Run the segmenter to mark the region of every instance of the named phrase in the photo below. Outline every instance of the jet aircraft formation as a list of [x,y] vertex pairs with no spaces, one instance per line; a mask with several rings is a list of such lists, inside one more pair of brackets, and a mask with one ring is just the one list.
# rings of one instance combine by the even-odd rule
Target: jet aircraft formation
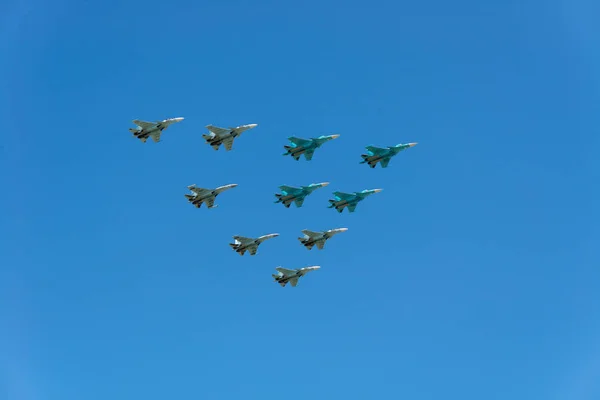
[[[306,139],[293,136],[288,137],[289,144],[284,146],[284,156],[290,156],[298,162],[303,155],[306,161],[312,160],[316,150],[331,140],[339,138],[339,133]],[[222,144],[226,151],[232,151],[235,140],[244,132],[257,127],[257,124],[248,124],[235,127],[223,128],[207,124],[208,133],[202,135],[208,145],[218,151]],[[134,119],[135,128],[129,129],[133,136],[145,144],[149,137],[155,142],[160,142],[163,131],[173,124],[183,121],[183,116],[151,122]],[[281,193],[275,193],[276,203],[281,203],[288,209],[293,202],[296,207],[302,207],[306,198],[316,190],[328,186],[330,182],[321,182],[298,187],[283,185],[279,187]],[[367,163],[372,169],[379,164],[383,168],[387,168],[392,158],[402,151],[415,146],[417,143],[403,143],[392,146],[384,147],[366,146],[367,154],[361,154],[362,159],[361,164]],[[193,184],[187,187],[192,194],[184,194],[189,203],[199,209],[204,203],[208,209],[219,207],[215,204],[216,196],[239,185],[233,183],[214,188],[201,188]],[[383,189],[365,189],[365,190],[349,193],[333,191],[334,198],[329,200],[329,208],[333,208],[341,214],[346,207],[350,213],[354,213],[358,204],[372,194],[379,193]],[[316,246],[318,250],[323,250],[326,242],[338,233],[345,232],[349,228],[336,228],[325,231],[302,230],[303,236],[298,238],[302,246],[309,250]],[[279,233],[270,233],[256,238],[233,236],[234,242],[229,244],[234,251],[242,256],[247,252],[252,256],[256,255],[260,244],[269,239],[279,237]],[[320,269],[320,266],[309,266],[304,268],[292,269],[276,267],[277,274],[271,274],[275,281],[284,288],[289,282],[292,287],[297,286],[298,280],[309,272]]]

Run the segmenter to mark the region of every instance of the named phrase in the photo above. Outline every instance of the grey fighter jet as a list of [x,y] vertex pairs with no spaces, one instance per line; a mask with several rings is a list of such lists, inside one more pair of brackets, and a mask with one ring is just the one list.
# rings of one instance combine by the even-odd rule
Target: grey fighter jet
[[216,197],[222,192],[237,186],[237,184],[230,184],[218,187],[215,189],[211,189],[199,188],[194,184],[187,187],[192,191],[192,194],[186,194],[185,196],[188,200],[191,203],[197,208],[201,207],[202,203],[206,204],[208,208],[215,208],[219,206],[214,204]]
[[274,268],[279,272],[276,274],[272,274],[274,281],[278,283],[284,288],[289,281],[292,287],[296,287],[298,283],[298,279],[304,276],[306,273],[320,269],[320,266],[311,266],[308,267],[292,270],[280,267]]
[[226,128],[222,128],[211,125],[207,125],[206,128],[211,132],[208,134],[204,134],[202,135],[206,142],[215,150],[219,150],[221,144],[224,145],[226,151],[232,150],[234,139],[240,136],[244,131],[255,128],[258,124],[246,124],[248,125],[243,125],[233,128],[234,127]]
[[326,241],[334,235],[338,233],[344,232],[348,230],[348,228],[338,228],[320,232],[318,232],[307,230],[302,230],[305,236],[297,238],[309,251],[316,245],[319,250],[323,249]]
[[153,122],[148,122],[140,120],[133,120],[133,123],[138,126],[135,128],[129,128],[129,130],[135,137],[140,139],[144,144],[150,136],[154,142],[159,142],[162,131],[167,128],[174,123],[180,122],[185,118],[181,117],[176,118],[166,119],[165,120]]
[[251,238],[240,236],[233,236],[234,242],[229,244],[233,250],[242,256],[243,256],[247,250],[252,257],[257,253],[258,247],[263,241],[279,236],[279,233],[272,233],[255,238]]

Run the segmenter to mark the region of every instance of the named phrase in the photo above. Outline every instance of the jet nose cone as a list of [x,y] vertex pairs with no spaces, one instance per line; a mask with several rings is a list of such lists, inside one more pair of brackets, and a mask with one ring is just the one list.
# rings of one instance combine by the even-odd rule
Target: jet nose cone
[[384,189],[373,189],[374,193],[378,193],[382,191]]
[[320,183],[321,186],[324,187],[329,185],[329,182],[324,182]]
[[411,143],[407,144],[411,147],[413,147],[417,145],[419,143],[416,142]]
[[340,137],[340,135],[338,134],[333,134],[335,135],[331,135],[332,140],[333,139],[336,139]]
[[250,124],[246,125],[249,129],[251,129],[257,127],[258,124]]
[[230,184],[229,187],[232,188],[236,187],[239,185],[237,184]]
[[321,268],[320,266],[312,266],[311,269],[313,270],[317,270]]
[[339,228],[340,233],[341,232],[344,232],[348,230],[348,228]]

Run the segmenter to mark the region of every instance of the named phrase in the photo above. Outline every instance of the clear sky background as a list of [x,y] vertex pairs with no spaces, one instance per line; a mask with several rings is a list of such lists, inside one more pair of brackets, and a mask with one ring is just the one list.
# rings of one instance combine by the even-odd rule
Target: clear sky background
[[[0,7],[0,100],[2,169],[0,283],[0,400],[326,399],[597,400],[600,396],[599,192],[600,6],[591,0],[482,2],[473,0],[401,2],[267,1],[67,1],[7,0]],[[260,124],[236,140],[233,152],[215,151],[200,138],[207,123],[226,127],[249,123]],[[311,162],[282,156],[288,135],[307,137],[339,133],[342,137],[319,148]],[[366,145],[384,146],[415,141],[420,144],[394,157],[388,169],[372,169],[358,163]],[[164,131],[161,143],[141,143],[128,132],[132,119],[153,120],[181,116],[186,119]],[[278,185],[303,185],[326,180],[332,184],[308,197],[302,209],[273,204]],[[219,209],[196,209],[183,198],[192,183],[210,188],[234,182],[240,185],[218,197]],[[326,208],[332,191],[357,191],[369,188],[385,189],[360,203],[353,215]],[[232,235],[256,236],[274,232],[282,235],[262,244],[256,257],[240,257],[228,247]],[[323,251],[304,249],[297,240],[302,229],[323,230],[339,227],[350,228],[329,241]],[[275,267],[298,268],[311,265],[323,267],[301,279],[299,286],[282,288],[271,280]]]

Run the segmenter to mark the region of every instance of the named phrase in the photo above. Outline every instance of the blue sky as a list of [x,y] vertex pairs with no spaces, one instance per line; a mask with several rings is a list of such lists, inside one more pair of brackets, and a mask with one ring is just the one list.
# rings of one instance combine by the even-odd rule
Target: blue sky
[[[149,1],[107,2],[8,0],[1,9],[0,110],[3,125],[0,272],[0,398],[9,400],[242,399],[437,399],[586,400],[600,397],[600,360],[598,188],[600,31],[595,24],[600,7],[591,1],[460,1],[385,2]],[[228,126],[258,122],[259,126],[237,140],[232,152],[213,151],[201,138],[205,125]],[[310,163],[281,156],[288,135],[307,137],[333,133],[342,137],[321,147]],[[128,132],[132,119],[154,120],[180,116],[186,120],[165,130],[162,143],[141,143]],[[416,141],[419,145],[396,156],[386,170],[358,164],[365,145],[388,145]],[[186,186],[194,183],[204,188],[237,182],[240,186],[218,197],[219,208],[197,210],[185,201]],[[325,181],[332,184],[315,192],[300,209],[273,204],[279,184],[300,185]],[[332,191],[356,191],[368,188],[385,189],[361,203],[353,215],[326,208]],[[255,257],[240,257],[228,247],[232,235],[257,236],[273,232],[282,235],[263,244]],[[348,227],[322,250],[307,251],[296,241],[302,229],[321,230]],[[295,288],[277,286],[270,276],[279,265],[290,268],[321,265]]]

